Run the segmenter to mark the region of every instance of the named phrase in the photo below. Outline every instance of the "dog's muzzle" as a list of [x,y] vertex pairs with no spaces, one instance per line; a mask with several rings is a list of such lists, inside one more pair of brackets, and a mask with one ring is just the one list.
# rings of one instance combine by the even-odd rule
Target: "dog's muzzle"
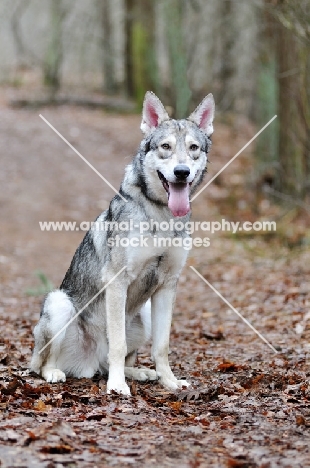
[[190,189],[191,183],[187,183],[187,179],[190,173],[189,167],[185,165],[177,165],[174,169],[174,173],[176,180],[175,182],[168,181],[160,171],[157,171],[158,175],[167,194],[168,198],[168,206],[173,215],[179,217],[185,216],[190,210],[190,205],[189,201]]
[[178,180],[179,181],[186,181],[187,178],[190,174],[190,170],[188,166],[184,165],[176,165],[174,169],[174,174]]

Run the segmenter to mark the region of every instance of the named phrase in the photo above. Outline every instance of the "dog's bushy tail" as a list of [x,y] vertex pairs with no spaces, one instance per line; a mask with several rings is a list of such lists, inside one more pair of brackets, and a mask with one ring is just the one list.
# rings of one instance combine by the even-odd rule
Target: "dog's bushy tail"
[[[65,337],[66,331],[65,326],[75,314],[75,309],[70,299],[64,291],[57,290],[49,293],[46,298],[42,308],[41,317],[39,322],[34,329],[35,346],[30,366],[31,370],[39,374],[41,374],[42,367],[46,362],[48,358],[52,353],[55,359],[60,351],[62,343]],[[52,339],[54,340],[47,346],[45,345]],[[41,353],[40,351],[46,346],[46,347]],[[59,332],[64,328],[64,329],[60,334]]]

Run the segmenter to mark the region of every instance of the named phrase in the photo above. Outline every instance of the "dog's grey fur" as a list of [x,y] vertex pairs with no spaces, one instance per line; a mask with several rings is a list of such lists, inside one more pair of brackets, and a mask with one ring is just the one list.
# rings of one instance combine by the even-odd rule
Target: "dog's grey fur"
[[[35,346],[30,369],[40,374],[49,382],[65,381],[66,374],[77,378],[92,377],[97,371],[109,373],[107,390],[129,395],[130,391],[124,377],[140,380],[153,380],[158,378],[165,387],[173,389],[189,384],[184,380],[178,380],[171,371],[168,360],[170,326],[178,278],[187,256],[187,251],[182,247],[118,247],[112,246],[114,237],[139,237],[139,231],[114,231],[113,226],[107,231],[89,230],[75,254],[71,264],[59,289],[48,294],[43,305],[40,319],[34,330]],[[147,92],[144,102],[141,128],[144,134],[138,153],[126,170],[119,192],[127,201],[126,203],[118,194],[113,198],[108,209],[100,215],[97,221],[119,222],[133,219],[135,227],[141,222],[155,220],[159,223],[177,217],[184,223],[190,219],[189,198],[201,182],[206,169],[207,155],[211,145],[210,137],[213,131],[214,100],[211,94],[207,96],[187,120],[171,120],[159,100],[153,93]],[[156,370],[134,368],[136,351],[152,334],[152,355],[156,365]],[[40,353],[41,349],[89,302],[125,265],[124,271],[63,331]],[[180,181],[176,176],[175,167],[188,168],[188,178]],[[164,232],[165,236],[188,238],[186,230],[179,232]],[[143,235],[152,240],[158,233],[153,228]],[[167,195],[169,189],[169,201]]]

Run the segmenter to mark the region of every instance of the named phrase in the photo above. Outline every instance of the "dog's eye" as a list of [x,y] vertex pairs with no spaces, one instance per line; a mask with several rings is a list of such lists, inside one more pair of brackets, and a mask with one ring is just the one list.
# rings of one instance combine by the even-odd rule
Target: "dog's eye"
[[165,143],[161,145],[162,149],[166,150],[170,150],[171,148],[171,146],[167,143]]
[[199,149],[198,145],[194,144],[191,144],[190,146],[190,150],[193,151],[197,151]]

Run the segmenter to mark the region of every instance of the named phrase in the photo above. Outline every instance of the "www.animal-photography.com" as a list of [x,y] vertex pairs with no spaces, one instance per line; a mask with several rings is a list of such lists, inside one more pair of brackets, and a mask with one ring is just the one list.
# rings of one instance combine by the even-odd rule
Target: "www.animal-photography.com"
[[65,467],[210,467],[269,468],[310,466],[310,184],[309,142],[310,128],[310,8],[308,0],[207,0],[88,0],[4,0],[0,6],[0,144],[1,148],[0,331],[0,463],[2,467],[60,468]]

